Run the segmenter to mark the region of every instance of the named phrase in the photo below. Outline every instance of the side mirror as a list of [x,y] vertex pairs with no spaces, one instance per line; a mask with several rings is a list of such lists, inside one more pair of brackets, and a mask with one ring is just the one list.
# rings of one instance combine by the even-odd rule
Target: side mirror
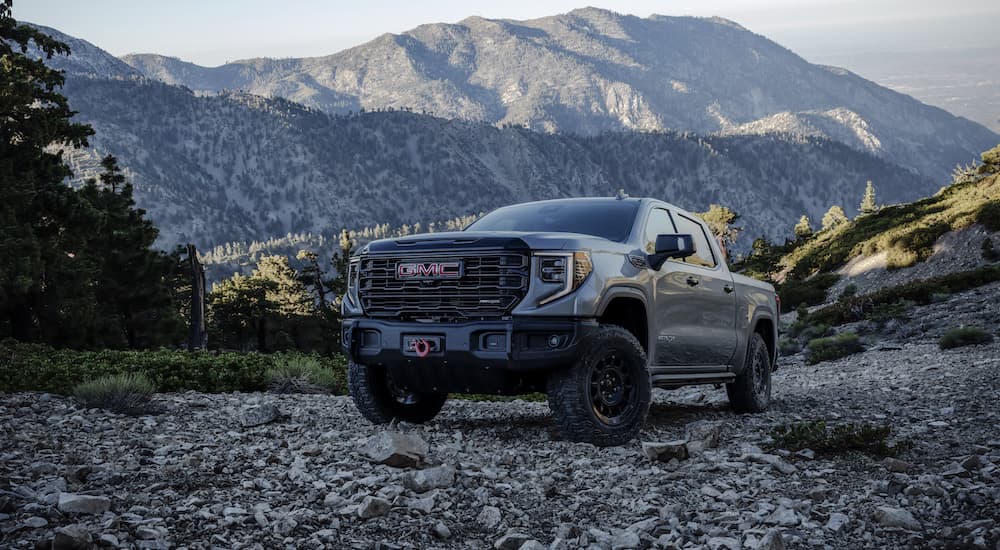
[[693,255],[695,251],[693,236],[689,234],[661,234],[657,236],[655,246],[655,253],[648,256],[648,263],[652,269],[659,270],[667,259],[678,258],[682,259]]

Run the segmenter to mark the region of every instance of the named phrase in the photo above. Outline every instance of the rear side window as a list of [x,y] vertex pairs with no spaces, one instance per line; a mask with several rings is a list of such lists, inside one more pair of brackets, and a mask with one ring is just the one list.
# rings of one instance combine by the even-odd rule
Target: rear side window
[[675,217],[678,233],[683,234],[692,234],[695,246],[695,254],[683,260],[683,262],[704,267],[713,268],[717,265],[710,245],[708,240],[708,236],[700,224],[692,219],[678,213]]
[[647,254],[651,254],[655,253],[655,249],[656,237],[661,234],[675,234],[676,231],[670,216],[666,210],[659,208],[654,208],[648,217],[643,235],[643,247]]

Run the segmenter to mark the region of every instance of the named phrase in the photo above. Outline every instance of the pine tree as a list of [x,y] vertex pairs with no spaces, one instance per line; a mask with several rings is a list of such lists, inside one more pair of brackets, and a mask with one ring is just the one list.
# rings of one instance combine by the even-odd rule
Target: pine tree
[[822,218],[822,230],[828,230],[848,222],[848,219],[842,207],[835,205],[833,205]]
[[798,223],[794,227],[794,233],[797,238],[802,239],[807,238],[813,234],[811,223],[807,215],[802,215]]
[[274,314],[275,305],[268,300],[268,294],[272,289],[273,282],[267,281],[257,277],[245,276],[237,273],[231,278],[216,284],[209,296],[210,344],[216,347],[235,347],[244,351],[251,349],[251,343],[255,342],[258,350],[267,351],[267,319]]
[[859,207],[859,211],[861,215],[868,215],[876,212],[879,208],[876,201],[876,193],[872,181],[868,180],[867,183],[864,195]]
[[729,258],[728,249],[730,245],[735,243],[742,228],[731,225],[741,216],[729,208],[721,205],[711,204],[708,211],[699,215],[706,223],[717,240],[724,257]]
[[300,250],[297,254],[297,259],[305,264],[300,271],[299,280],[311,291],[318,306],[321,311],[327,308],[330,291],[329,286],[330,281],[326,278],[324,273],[319,264],[319,257],[317,253],[309,250]]
[[269,303],[273,304],[274,312],[280,317],[307,316],[314,312],[313,300],[294,269],[292,269],[287,258],[283,256],[265,256],[259,260],[252,276],[262,280],[268,282],[266,298]]
[[132,184],[126,182],[114,156],[107,155],[102,161],[104,171],[97,180],[88,180],[78,195],[98,213],[98,220],[89,233],[86,247],[80,254],[96,269],[93,280],[96,303],[95,329],[89,346],[104,347],[147,347],[171,343],[182,338],[183,326],[173,299],[173,273],[180,258],[152,248],[159,232],[145,216],[145,211],[135,207]]
[[47,60],[57,54],[69,54],[68,46],[43,34],[33,27],[19,24],[12,18],[10,2],[0,2],[0,80],[2,84],[3,122],[0,126],[0,282],[0,336],[7,334],[23,340],[58,337],[58,323],[75,321],[66,312],[83,309],[92,304],[86,282],[92,268],[77,256],[86,239],[84,228],[94,221],[95,212],[79,202],[73,190],[62,183],[71,172],[62,159],[62,151],[50,146],[83,147],[93,131],[89,126],[70,122],[74,113],[58,90],[65,82],[62,73],[47,67],[43,60],[30,59],[25,53],[32,42]]

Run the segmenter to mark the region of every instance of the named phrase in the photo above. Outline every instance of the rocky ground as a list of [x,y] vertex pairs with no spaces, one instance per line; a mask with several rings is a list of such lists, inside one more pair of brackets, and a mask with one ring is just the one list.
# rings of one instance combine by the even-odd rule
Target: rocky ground
[[[209,395],[192,393],[157,396],[160,414],[131,417],[80,408],[68,398],[35,394],[0,394],[0,547],[262,548],[678,548],[840,548],[935,547],[1000,549],[1000,343],[939,351],[935,334],[915,330],[848,358],[807,367],[798,355],[782,359],[774,377],[774,407],[765,414],[737,416],[728,411],[724,389],[694,388],[658,393],[641,440],[616,449],[562,441],[544,403],[449,402],[435,422],[388,431],[364,422],[346,397],[254,394]],[[892,440],[909,440],[913,446],[892,461],[857,452],[793,453],[772,446],[770,431],[777,426],[811,419],[892,425]],[[917,319],[938,309],[949,323],[995,305],[997,294],[985,290],[914,311]],[[684,460],[652,460],[655,450],[692,455]],[[682,440],[693,435],[686,448],[647,445]]]

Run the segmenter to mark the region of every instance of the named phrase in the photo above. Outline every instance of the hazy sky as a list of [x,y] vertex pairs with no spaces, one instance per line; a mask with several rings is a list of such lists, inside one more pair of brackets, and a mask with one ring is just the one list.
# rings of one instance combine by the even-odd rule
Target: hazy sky
[[458,21],[473,14],[491,18],[524,19],[562,13],[588,4],[644,17],[654,13],[673,15],[724,16],[777,41],[808,58],[863,52],[976,47],[1000,47],[1000,0],[728,0],[628,1],[506,0],[498,3],[449,0],[355,0],[350,2],[313,0],[175,0],[171,2],[139,0],[14,0],[14,18],[49,26],[87,40],[114,54],[156,52],[211,66],[249,57],[299,57],[325,55],[365,42],[385,32],[402,32],[423,23]]

